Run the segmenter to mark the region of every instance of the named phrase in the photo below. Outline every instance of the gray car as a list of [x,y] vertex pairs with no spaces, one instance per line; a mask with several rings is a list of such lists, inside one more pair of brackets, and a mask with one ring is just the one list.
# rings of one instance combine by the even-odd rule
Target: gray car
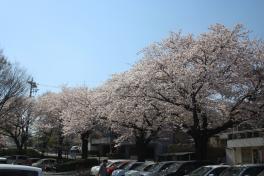
[[224,171],[221,175],[222,176],[256,176],[264,170],[264,165],[262,164],[247,164],[243,165],[236,165],[229,168]]
[[188,175],[190,176],[218,176],[225,170],[231,166],[227,165],[209,165],[207,166],[203,166],[193,171]]
[[43,176],[42,169],[34,167],[28,166],[17,165],[9,164],[0,164],[0,175],[3,176]]
[[163,161],[165,162],[161,162],[154,164],[150,169],[149,167],[148,171],[144,171],[140,172],[140,175],[143,176],[154,176],[158,174],[169,167],[176,162],[174,161]]

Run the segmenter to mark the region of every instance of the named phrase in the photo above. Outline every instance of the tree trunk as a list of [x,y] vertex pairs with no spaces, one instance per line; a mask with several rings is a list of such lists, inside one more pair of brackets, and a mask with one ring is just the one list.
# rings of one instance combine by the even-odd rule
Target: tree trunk
[[59,135],[58,144],[58,159],[62,160],[60,159],[62,159],[62,154],[63,150],[62,152],[63,148],[63,135],[61,134]]
[[13,138],[14,141],[16,145],[16,147],[18,151],[18,153],[20,153],[21,155],[23,148],[23,147],[17,138]]
[[86,133],[82,133],[81,135],[82,147],[82,159],[87,159],[88,155],[88,142],[89,134],[87,131]]
[[138,161],[143,162],[144,162],[146,158],[147,148],[148,143],[145,142],[144,139],[140,138],[136,138],[136,152],[138,159]]
[[208,141],[209,138],[208,137],[206,134],[197,134],[193,137],[195,144],[195,149],[196,159],[199,160],[206,160],[207,158]]

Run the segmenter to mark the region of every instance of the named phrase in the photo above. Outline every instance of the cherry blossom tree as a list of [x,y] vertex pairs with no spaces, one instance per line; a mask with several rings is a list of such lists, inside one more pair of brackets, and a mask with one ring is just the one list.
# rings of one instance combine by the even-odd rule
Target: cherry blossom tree
[[99,102],[98,90],[91,90],[86,87],[79,87],[75,88],[68,88],[64,90],[65,94],[64,98],[67,103],[67,108],[64,109],[62,113],[63,119],[64,134],[69,135],[73,134],[80,135],[82,142],[82,158],[87,158],[88,154],[88,141],[89,137],[95,129],[99,129],[102,123],[101,122],[98,105],[99,104],[95,102]]
[[64,96],[64,92],[63,91],[59,93],[53,93],[49,92],[44,94],[37,99],[37,104],[34,110],[34,114],[38,119],[36,125],[38,131],[44,133],[44,134],[48,134],[52,133],[52,134],[57,136],[58,140],[58,158],[62,158],[63,135],[63,125],[62,112],[67,106],[67,102],[65,102],[63,96]]
[[108,116],[110,122],[115,133],[119,134],[119,138],[115,142],[120,143],[131,141],[135,143],[137,155],[139,161],[144,161],[146,157],[147,149],[149,143],[157,138],[160,131],[167,125],[166,121],[168,118],[163,111],[163,104],[160,104],[157,100],[149,99],[139,96],[142,94],[140,88],[141,83],[142,85],[142,79],[140,79],[144,73],[139,72],[135,72],[135,70],[131,70],[129,71],[115,75],[105,84],[109,92],[108,96],[110,97]]
[[237,25],[233,28],[229,29],[222,25],[217,24],[210,27],[208,32],[202,34],[196,37],[192,35],[183,35],[180,33],[173,33],[166,39],[161,42],[152,45],[143,51],[144,57],[139,63],[134,66],[134,70],[141,72],[142,77],[136,79],[142,82],[137,90],[140,90],[139,97],[164,103],[163,107],[166,115],[173,116],[175,127],[183,129],[194,139],[197,159],[205,159],[206,155],[208,139],[212,136],[235,125],[247,120],[260,117],[260,110],[263,109],[263,82],[264,46],[262,40],[251,40],[248,33],[241,25]]

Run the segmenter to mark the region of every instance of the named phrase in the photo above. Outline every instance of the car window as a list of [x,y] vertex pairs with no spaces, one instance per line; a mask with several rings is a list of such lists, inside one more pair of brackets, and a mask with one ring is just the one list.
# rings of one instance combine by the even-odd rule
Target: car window
[[29,158],[25,156],[18,156],[17,160],[18,159],[23,160],[27,160]]
[[3,176],[38,176],[38,172],[34,171],[17,170],[6,169],[1,169],[0,171],[0,175]]
[[16,156],[10,156],[12,157],[8,157],[8,159],[13,160],[17,159],[16,158]]
[[213,174],[214,176],[218,176],[226,169],[228,168],[226,167],[218,167],[220,168],[215,168],[214,170],[209,173],[209,174]]
[[141,163],[134,163],[129,169],[129,170],[133,170],[137,167],[143,164]]
[[173,164],[175,163],[165,163],[159,170],[159,171],[163,171],[164,170]]
[[116,167],[117,164],[118,166],[121,162],[122,161],[118,162],[111,163],[106,167]]
[[183,164],[184,174],[187,174],[194,170],[198,168],[202,165],[204,164],[201,163],[186,163],[184,166]]
[[262,172],[257,175],[258,176],[264,176],[264,169]]
[[146,163],[139,165],[132,170],[143,171],[148,171],[154,164],[155,163],[151,164],[149,163]]
[[[149,165],[144,168],[143,167],[143,171],[148,171],[152,168],[154,164],[151,164]],[[140,171],[141,171],[141,170],[140,169]]]
[[244,167],[231,167],[227,169],[220,175],[223,176],[239,176],[239,174],[240,174],[243,169],[244,171]]
[[190,175],[191,176],[202,176],[212,169],[211,167],[201,167],[193,171]]
[[118,167],[118,169],[124,169],[127,165],[131,164],[128,162],[127,162],[120,164]]
[[175,172],[175,171],[179,169],[180,166],[181,168],[182,164],[178,163],[172,163],[169,167],[164,170],[164,172],[169,173]]
[[243,172],[242,176],[257,176],[263,169],[264,171],[264,167],[251,167],[247,169]]

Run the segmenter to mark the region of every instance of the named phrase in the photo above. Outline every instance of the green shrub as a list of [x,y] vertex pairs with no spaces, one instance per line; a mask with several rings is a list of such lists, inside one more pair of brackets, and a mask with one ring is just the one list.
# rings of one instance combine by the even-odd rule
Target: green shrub
[[72,160],[61,164],[58,164],[56,167],[56,171],[59,172],[70,171],[75,170],[79,170],[86,169],[90,168],[95,165],[98,165],[99,163],[97,159],[80,159],[76,160]]

